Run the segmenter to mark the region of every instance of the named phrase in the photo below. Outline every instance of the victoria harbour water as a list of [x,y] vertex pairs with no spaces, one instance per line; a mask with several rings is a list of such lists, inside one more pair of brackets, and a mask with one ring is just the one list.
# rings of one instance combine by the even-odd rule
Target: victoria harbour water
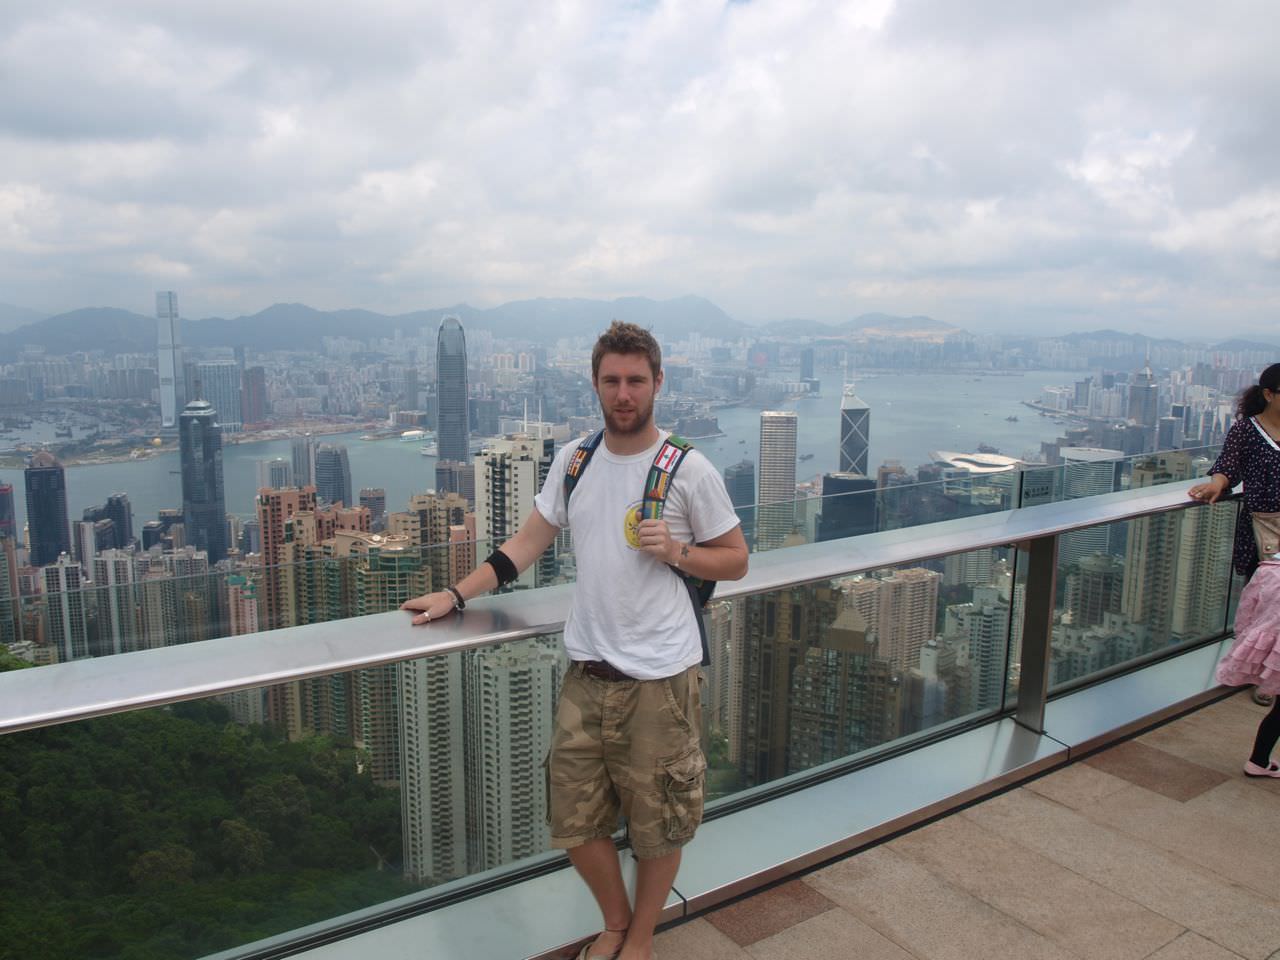
[[[887,459],[897,459],[910,469],[929,461],[932,450],[973,451],[983,442],[1009,456],[1028,457],[1038,453],[1040,443],[1058,437],[1064,427],[1022,405],[1020,401],[1039,399],[1043,386],[1071,383],[1079,372],[1038,371],[1026,374],[983,376],[968,374],[882,374],[857,381],[857,393],[871,408],[870,470]],[[161,509],[182,507],[178,453],[167,452],[146,460],[70,467],[66,469],[69,516],[75,522],[87,507],[100,504],[112,493],[127,493],[134,511],[135,532]],[[386,490],[388,512],[405,509],[409,496],[434,487],[435,458],[421,456],[419,443],[359,440],[363,431],[320,437],[320,441],[347,445],[354,489],[379,486]],[[838,468],[840,390],[839,371],[821,371],[823,395],[778,405],[798,413],[797,478],[802,481]],[[253,516],[260,460],[292,456],[289,440],[228,445],[224,449],[224,477],[227,511],[243,517]],[[720,470],[743,459],[758,460],[760,406],[746,405],[716,411],[724,437],[700,440],[696,444]],[[0,470],[0,480],[13,484],[19,525],[27,522],[22,470]]]

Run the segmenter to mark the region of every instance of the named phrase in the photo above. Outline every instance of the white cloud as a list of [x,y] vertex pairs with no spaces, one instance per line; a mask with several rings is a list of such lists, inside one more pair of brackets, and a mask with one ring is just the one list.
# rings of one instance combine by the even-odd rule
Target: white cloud
[[1280,72],[1273,61],[1278,13],[1242,0],[1205,8],[1183,0],[1088,2],[1056,7],[1001,0],[960,5],[940,0],[788,0],[450,5],[378,0],[361,7],[308,3],[173,5],[154,0],[119,0],[110,11],[79,0],[56,0],[0,14],[0,277],[7,299],[49,311],[109,302],[145,311],[158,277],[177,278],[189,313],[254,311],[278,299],[399,311],[466,300],[482,305],[524,296],[707,295],[743,319],[808,315],[832,320],[869,310],[920,312],[979,327],[1147,323],[1193,332],[1208,313],[1244,330],[1271,317],[1280,234],[1274,164]]

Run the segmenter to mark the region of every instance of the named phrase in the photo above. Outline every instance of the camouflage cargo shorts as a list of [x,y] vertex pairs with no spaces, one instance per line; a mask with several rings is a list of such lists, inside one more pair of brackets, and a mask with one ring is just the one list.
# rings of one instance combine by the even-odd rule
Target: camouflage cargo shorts
[[702,819],[706,762],[700,746],[702,670],[697,666],[662,680],[605,681],[586,674],[577,663],[567,672],[557,707],[551,748],[547,761],[548,820],[553,848],[568,849],[616,832],[620,814],[626,817],[631,848],[638,859],[651,859],[676,851],[691,839]]

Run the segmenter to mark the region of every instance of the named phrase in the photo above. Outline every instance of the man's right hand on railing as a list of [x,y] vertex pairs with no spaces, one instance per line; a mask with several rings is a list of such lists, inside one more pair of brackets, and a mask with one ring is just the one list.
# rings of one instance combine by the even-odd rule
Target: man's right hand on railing
[[420,625],[445,618],[455,611],[456,605],[454,596],[445,590],[428,594],[408,600],[399,609],[418,612],[411,621],[414,625]]
[[1228,478],[1222,474],[1214,474],[1209,481],[1189,487],[1188,493],[1191,498],[1206,502],[1211,504],[1217,501],[1229,488]]

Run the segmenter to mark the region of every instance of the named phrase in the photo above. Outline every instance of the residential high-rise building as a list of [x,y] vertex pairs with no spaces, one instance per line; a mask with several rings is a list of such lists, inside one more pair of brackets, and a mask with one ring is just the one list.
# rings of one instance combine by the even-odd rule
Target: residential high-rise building
[[295,528],[295,520],[300,513],[314,513],[316,509],[316,490],[311,486],[302,488],[270,489],[260,490],[257,499],[257,516],[260,528],[262,577],[259,587],[263,616],[262,629],[269,630],[298,624],[291,566],[297,559]]
[[[1174,616],[1179,585],[1177,575],[1183,512],[1169,512],[1128,521],[1121,611],[1130,623],[1144,627],[1153,647],[1165,644],[1173,633]],[[1193,459],[1187,452],[1178,451],[1157,454],[1134,465],[1130,478],[1131,490],[1191,478],[1194,474]]]
[[283,489],[293,486],[293,477],[292,462],[284,458],[274,458],[272,459],[258,461],[258,488],[263,489]]
[[208,401],[196,400],[188,404],[179,418],[183,505],[183,518],[185,541],[207,552],[210,564],[216,564],[225,558],[228,550],[226,515],[223,480],[221,431],[217,418],[217,412]]
[[261,366],[247,367],[243,374],[241,409],[244,424],[257,424],[266,421],[268,404],[265,369]]
[[548,846],[546,778],[541,775],[543,761],[549,752],[555,699],[567,665],[557,637],[542,637],[473,651],[464,674],[468,743],[466,773],[468,857],[474,870],[487,870],[538,854]]
[[[554,451],[552,439],[538,440],[518,437],[490,440],[475,460],[476,492],[476,532],[478,539],[486,543],[486,552],[509,539],[534,507],[534,500],[548,474]],[[551,551],[545,551],[541,557],[527,568],[515,582],[516,588],[530,588],[550,582],[555,573],[555,558]]]
[[185,403],[183,384],[183,366],[176,292],[164,291],[156,293],[156,313],[158,325],[157,345],[161,422],[163,428],[174,428],[177,424],[177,419]]
[[401,805],[404,875],[414,881],[431,885],[468,874],[466,795],[465,704],[462,684],[467,653],[455,653],[400,663],[401,739],[403,757],[401,767]]
[[64,554],[41,570],[47,602],[47,641],[57,652],[60,663],[90,656],[87,620],[81,568],[69,555]]
[[795,520],[797,416],[794,411],[762,411],[760,418],[759,468],[758,485],[757,544],[760,549],[778,548],[792,532]]
[[12,535],[0,535],[0,644],[11,645],[22,640],[23,635],[22,626],[23,622],[17,560],[16,543]]
[[291,444],[293,483],[300,487],[312,486],[315,482],[315,468],[316,446],[314,437],[309,432],[293,438]]
[[889,577],[866,577],[853,580],[846,593],[877,637],[877,655],[893,664],[896,670],[903,671],[918,668],[920,650],[936,636],[937,600],[942,576],[935,571],[920,567],[895,570]]
[[332,505],[340,503],[346,506],[355,506],[347,447],[343,445],[320,444],[316,450],[315,459],[315,484],[318,498],[323,504]]
[[140,649],[139,615],[134,586],[136,569],[135,555],[130,551],[111,548],[100,552],[92,561],[92,579],[97,600],[98,643],[103,654],[116,654]]
[[24,472],[28,525],[28,550],[31,565],[38,567],[56,563],[61,553],[71,554],[72,548],[67,503],[65,472],[60,462],[49,451],[40,451],[32,456]]
[[[356,534],[352,538],[353,553],[357,554],[354,584],[356,615],[395,610],[405,601],[429,591],[430,577],[422,568],[418,552],[406,537]],[[357,670],[353,677],[356,690],[355,739],[369,754],[369,769],[375,781],[384,784],[398,784],[401,778],[401,722],[399,704],[399,667],[391,666]]]
[[208,401],[217,412],[219,425],[224,433],[237,433],[243,430],[241,368],[233,360],[196,363],[196,376],[200,385],[200,398]]
[[381,532],[385,529],[386,521],[386,492],[384,488],[362,488],[359,493],[359,505],[368,508],[370,512],[371,528],[373,532]]
[[13,485],[8,483],[0,483],[0,538],[17,539],[15,504],[14,500]]
[[1080,559],[1071,569],[1066,578],[1066,609],[1070,616],[1071,625],[1078,628],[1087,628],[1101,625],[1108,614],[1114,614],[1120,611],[1124,568],[1118,557],[1108,554],[1096,553]]
[[470,460],[467,361],[465,334],[459,319],[453,315],[442,318],[437,337],[437,438],[439,459],[466,462]]
[[724,476],[727,492],[740,520],[740,525],[750,547],[755,541],[756,518],[755,505],[756,492],[755,465],[753,461],[744,460],[725,468]]
[[840,428],[839,471],[843,473],[856,473],[869,476],[869,445],[871,414],[869,405],[857,397],[854,386],[848,383],[844,389],[841,403]]

